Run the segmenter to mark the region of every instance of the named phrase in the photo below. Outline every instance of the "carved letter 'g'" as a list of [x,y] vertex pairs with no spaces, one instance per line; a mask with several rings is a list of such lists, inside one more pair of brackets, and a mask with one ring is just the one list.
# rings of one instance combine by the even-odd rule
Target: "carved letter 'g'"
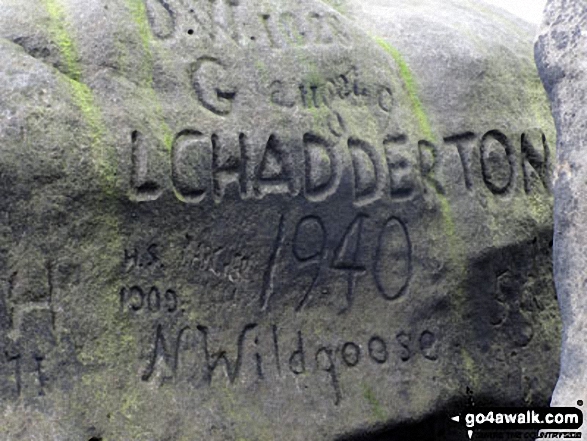
[[205,108],[219,115],[228,115],[232,109],[232,103],[237,93],[237,89],[228,71],[218,60],[208,57],[203,57],[191,66],[192,73],[191,77],[193,86],[200,101]]

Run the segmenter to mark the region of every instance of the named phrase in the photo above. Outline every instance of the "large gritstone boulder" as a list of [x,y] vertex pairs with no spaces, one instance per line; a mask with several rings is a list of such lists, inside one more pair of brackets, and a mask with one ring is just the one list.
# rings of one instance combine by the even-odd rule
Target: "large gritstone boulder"
[[532,61],[532,28],[477,1],[353,1],[325,3],[313,0],[0,0],[0,433],[0,440],[336,440],[386,430],[388,439],[452,439],[467,435],[442,412],[465,403],[547,404],[558,372],[559,324],[550,259],[552,200],[549,175],[555,144],[549,106]]
[[[587,275],[585,261],[585,247],[587,243],[587,209],[585,181],[587,177],[587,152],[585,148],[587,129],[584,122],[587,116],[587,72],[585,68],[586,56],[583,49],[587,43],[587,6],[582,2],[558,1],[548,1],[541,31],[535,46],[535,55],[541,78],[549,95],[558,135],[557,144],[557,164],[554,174],[554,192],[555,198],[554,270],[556,287],[559,298],[564,328],[560,375],[553,398],[552,404],[558,406],[577,406],[578,401],[587,401],[587,340],[585,336],[585,329],[587,322],[587,301],[585,294]],[[587,425],[583,425],[583,435],[587,436]]]

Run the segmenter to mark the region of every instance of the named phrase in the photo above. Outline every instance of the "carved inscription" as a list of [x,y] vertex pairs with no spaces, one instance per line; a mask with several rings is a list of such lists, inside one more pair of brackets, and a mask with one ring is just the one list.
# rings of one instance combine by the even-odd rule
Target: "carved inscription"
[[162,290],[156,286],[146,288],[136,285],[129,287],[122,287],[119,292],[120,302],[120,311],[128,310],[135,312],[144,311],[148,313],[156,313],[160,312],[173,313],[177,311],[179,302],[177,294],[175,290],[171,289]]
[[164,0],[145,0],[145,4],[147,13],[148,20],[154,35],[162,40],[172,36],[176,27],[175,18],[175,14],[170,5]]
[[507,192],[511,186],[515,176],[515,161],[513,149],[505,135],[496,130],[485,133],[480,142],[480,153],[483,180],[489,189],[495,194],[501,194]]
[[348,227],[343,236],[340,243],[334,253],[332,261],[330,265],[332,269],[338,270],[346,274],[347,282],[346,301],[346,305],[341,312],[345,312],[351,308],[354,300],[355,292],[355,288],[357,277],[364,275],[366,271],[366,267],[361,258],[362,252],[361,248],[362,244],[363,224],[368,217],[366,214],[359,214]]
[[[391,113],[394,107],[394,97],[391,84],[384,82],[371,83],[364,79],[358,67],[354,65],[345,69],[341,69],[340,74],[327,77],[313,76],[298,81],[287,81],[280,77],[266,83],[267,97],[272,104],[285,108],[297,107],[308,111],[328,109],[332,113],[328,116],[331,132],[340,137],[345,131],[345,124],[338,111],[341,104],[368,109],[372,114],[381,116],[385,113]],[[237,77],[230,66],[218,58],[203,56],[189,66],[188,73],[197,96],[204,107],[218,115],[225,116],[231,113],[233,105],[238,95]]]
[[459,134],[454,135],[444,138],[445,144],[455,146],[458,152],[461,162],[463,171],[464,183],[467,189],[471,190],[473,187],[473,181],[471,175],[471,157],[470,150],[465,149],[467,144],[475,140],[475,134],[471,132],[464,132]]
[[[421,140],[418,145],[420,158],[422,165],[418,166],[416,156],[411,154],[408,142],[407,137],[403,135],[398,136],[389,136],[383,141],[386,157],[389,176],[390,190],[390,195],[393,200],[402,201],[412,199],[419,188],[419,182],[418,169],[420,169],[422,180],[429,179],[428,177],[434,168],[436,157],[433,155],[431,162],[425,165],[422,156],[422,148],[428,147],[428,151],[434,155],[435,150],[432,146],[428,146]],[[436,186],[432,187],[437,190]]]
[[[175,288],[155,283],[132,282],[121,287],[118,292],[118,298],[120,312],[128,312],[140,315],[144,314],[155,316],[159,314],[172,314],[178,311],[180,301],[179,296]],[[160,245],[154,242],[142,244],[137,244],[124,249],[121,264],[122,272],[136,278],[146,276],[150,279],[161,276],[165,267],[162,257]]]
[[[250,381],[267,381],[269,376],[273,379],[289,376],[298,377],[304,374],[305,382],[311,376],[330,386],[333,405],[338,405],[344,397],[344,386],[340,380],[341,369],[360,369],[366,362],[382,368],[391,364],[405,363],[418,358],[427,362],[438,360],[439,340],[435,332],[425,329],[417,332],[401,331],[387,335],[374,335],[358,341],[345,341],[333,344],[324,342],[312,343],[306,338],[303,330],[293,331],[293,345],[284,345],[284,332],[276,324],[264,329],[254,322],[243,326],[237,336],[233,347],[225,348],[211,346],[211,335],[219,332],[204,325],[186,325],[179,327],[177,331],[169,330],[159,323],[155,326],[148,355],[144,361],[145,365],[141,378],[144,382],[153,381],[157,376],[163,381],[184,381],[195,387],[209,386],[214,382],[225,381],[232,386]],[[256,373],[255,377],[240,375],[246,368]],[[158,370],[166,372],[167,376],[156,375]]]
[[220,42],[243,47],[252,42],[261,46],[279,49],[295,46],[344,44],[350,44],[350,36],[336,13],[328,11],[315,11],[302,12],[284,11],[276,13],[258,13],[259,26],[255,28],[261,30],[251,35],[245,35],[243,29],[244,20],[251,20],[242,14],[240,0],[179,0],[177,12],[164,0],[145,0],[147,17],[155,38],[166,39],[172,37],[176,30],[176,13],[189,17],[192,24],[185,32],[186,38],[204,39],[208,43]]
[[527,194],[544,188],[547,191],[551,191],[550,171],[551,163],[551,157],[550,149],[545,136],[539,129],[521,134],[521,150],[523,161],[524,188]]
[[[424,184],[423,187],[424,191],[428,191],[429,188],[441,195],[445,194],[444,188],[437,179],[434,178],[435,167],[438,161],[438,152],[436,146],[431,142],[424,140],[420,140],[418,143],[419,173]],[[401,185],[404,187],[403,193],[405,194],[406,192],[405,186]],[[400,168],[404,169],[401,163]]]
[[330,45],[335,44],[346,45],[350,44],[350,36],[336,14],[330,12],[312,11],[305,13],[297,13],[290,11],[286,11],[276,14],[260,14],[260,18],[265,35],[260,39],[263,44],[275,48],[285,48],[293,46]]
[[131,186],[133,193],[133,198],[138,201],[150,201],[158,199],[161,195],[163,190],[155,174],[150,171],[152,168],[152,163],[155,159],[154,148],[145,138],[143,134],[137,131],[133,131],[130,136],[131,140],[131,160],[132,164],[131,177]]
[[527,287],[522,285],[519,280],[512,271],[506,270],[496,275],[495,281],[494,300],[491,311],[490,322],[495,329],[506,333],[511,340],[519,347],[526,347],[531,341],[534,335],[534,327],[532,317],[535,310],[539,310],[541,306],[535,296],[527,292]]
[[200,132],[192,130],[185,130],[178,134],[172,147],[172,180],[174,183],[174,190],[185,203],[196,204],[202,201],[205,197],[209,185],[209,181],[205,179],[207,169],[212,160],[212,153],[207,140],[203,136]]
[[405,294],[412,272],[412,248],[410,239],[406,225],[398,218],[392,217],[385,224],[380,234],[374,262],[374,274],[378,290],[383,298],[387,300],[394,300]]
[[187,38],[202,38],[206,41],[212,43],[218,41],[229,44],[236,45],[240,45],[244,43],[242,39],[241,24],[237,18],[237,11],[239,4],[239,0],[218,0],[214,1],[204,0],[179,0],[181,14],[186,16],[192,21],[193,25],[186,30]]
[[[299,311],[306,303],[318,279],[320,272],[320,267],[324,254],[326,239],[326,233],[324,225],[321,219],[315,216],[309,216],[302,219],[296,228],[292,249],[294,257],[299,263],[303,264],[312,271],[312,280],[300,301],[295,310]],[[267,307],[268,303],[263,306]]]
[[27,261],[25,265],[17,267],[8,279],[7,283],[0,285],[0,328],[3,334],[0,338],[5,338],[0,355],[0,369],[7,377],[2,378],[5,393],[11,394],[15,398],[27,398],[44,396],[49,378],[45,370],[44,361],[56,345],[56,320],[54,308],[55,270],[53,261],[38,258]]
[[[279,81],[272,83],[271,88],[272,92],[271,97],[274,104],[286,107],[291,107],[295,104],[307,109],[326,107],[334,111],[338,103],[345,103],[359,107],[377,107],[388,114],[393,109],[394,99],[390,85],[372,85],[364,81],[357,66],[351,66],[350,68],[335,76],[324,78],[319,77],[302,81],[298,85],[299,92],[297,97],[283,82]],[[283,101],[284,96],[293,98]],[[281,99],[273,99],[275,97]]]
[[355,204],[359,206],[366,205],[377,200],[382,198],[386,185],[386,172],[383,158],[373,146],[366,142],[356,138],[348,138],[348,148],[351,154],[353,166],[355,182]]
[[[326,45],[340,44],[347,46],[350,42],[350,36],[337,14],[330,11],[312,10],[305,12],[284,11],[273,13],[258,12],[259,26],[254,26],[258,31],[250,35],[244,34],[244,20],[250,21],[250,17],[243,15],[241,0],[180,0],[180,13],[189,17],[193,24],[186,32],[186,38],[204,39],[207,43],[220,42],[242,47],[252,43],[275,49],[284,49],[291,46]],[[164,0],[147,0],[147,12],[154,35],[160,38],[167,38],[173,34],[175,13]]]
[[[544,135],[533,132],[523,133],[520,138],[520,147],[517,153],[511,138],[497,130],[491,130],[480,136],[471,132],[465,132],[444,138],[445,146],[441,149],[430,141],[420,140],[414,146],[404,134],[385,136],[379,145],[354,136],[340,137],[335,141],[312,132],[304,133],[300,141],[282,138],[274,133],[268,135],[261,151],[251,144],[246,134],[240,133],[234,137],[220,136],[214,133],[207,135],[194,129],[187,129],[178,133],[172,146],[170,183],[177,197],[186,204],[198,204],[211,197],[217,203],[222,201],[227,190],[236,191],[243,200],[261,199],[271,194],[293,197],[300,195],[311,202],[325,202],[340,191],[351,192],[350,199],[355,206],[360,207],[385,199],[396,202],[409,202],[422,193],[445,194],[445,185],[437,178],[441,160],[439,152],[454,148],[460,159],[464,187],[470,191],[480,191],[477,182],[483,182],[486,190],[497,197],[516,190],[517,177],[522,173],[524,185],[520,190],[526,193],[541,190],[549,193],[550,151]],[[133,132],[133,184],[138,200],[156,200],[170,184],[160,179],[154,180],[150,178],[147,144],[140,133]],[[231,104],[231,88],[205,99],[210,100],[210,109],[218,113],[226,112]],[[337,121],[333,126],[335,132],[345,122]]]
[[151,243],[144,247],[134,247],[124,250],[123,267],[125,272],[131,272],[135,270],[162,268],[163,266],[160,255],[159,245],[156,243]]
[[226,300],[230,299],[233,300],[238,292],[244,292],[246,284],[254,277],[255,273],[252,264],[253,255],[242,252],[229,246],[215,246],[204,240],[197,240],[190,234],[186,234],[186,243],[183,249],[181,264],[183,268],[190,273],[198,274],[200,281],[204,276],[222,285],[222,289],[226,294]]
[[[325,224],[320,217],[312,215],[301,218],[296,224],[292,239],[287,241],[291,244],[291,252],[300,269],[311,276],[310,282],[301,295],[295,310],[299,311],[310,303],[313,291],[321,274],[327,270],[340,275],[346,279],[345,305],[338,313],[344,313],[351,309],[355,296],[357,279],[370,273],[377,289],[383,299],[391,301],[406,295],[412,275],[412,246],[407,227],[401,219],[392,217],[383,223],[376,241],[377,245],[372,256],[368,256],[363,239],[365,222],[374,223],[368,215],[360,213],[349,224],[335,248],[328,250],[326,246],[329,233]],[[267,310],[270,306],[271,302],[277,291],[274,281],[277,276],[276,271],[278,259],[282,258],[286,237],[289,233],[285,231],[285,219],[281,217],[271,255],[268,262],[260,298],[261,310]],[[328,255],[332,256],[330,263],[326,259]],[[366,260],[372,260],[370,266]]]
[[49,260],[45,261],[37,261],[15,272],[10,276],[6,304],[9,322],[11,325],[11,329],[8,335],[15,342],[20,339],[25,319],[28,315],[38,313],[46,313],[49,317],[50,328],[53,332],[55,329],[55,313],[53,309],[54,281],[54,272],[53,263]]
[[341,162],[338,152],[332,143],[317,135],[311,133],[307,133],[303,136],[305,159],[305,190],[304,194],[309,201],[316,202],[325,200],[335,193],[340,183],[342,177]]
[[231,78],[226,69],[220,61],[214,58],[208,57],[201,57],[191,66],[192,74],[192,82],[198,98],[204,107],[214,113],[221,115],[226,115],[230,113],[232,108],[232,103],[237,93],[237,87],[232,83]]
[[[487,188],[495,195],[502,195],[512,190],[519,168],[517,155],[509,138],[499,130],[490,130],[479,138],[475,133],[465,132],[444,138],[445,144],[456,147],[462,166],[464,184],[468,190],[473,190],[474,184],[473,175],[475,168],[473,162],[473,149],[477,146],[479,150],[480,170],[483,181]],[[531,191],[531,180],[537,175],[541,187],[547,192],[550,192],[549,176],[550,172],[550,150],[545,136],[541,131],[537,143],[535,130],[521,133],[520,150],[522,161],[521,166],[524,178],[524,187],[526,194]]]

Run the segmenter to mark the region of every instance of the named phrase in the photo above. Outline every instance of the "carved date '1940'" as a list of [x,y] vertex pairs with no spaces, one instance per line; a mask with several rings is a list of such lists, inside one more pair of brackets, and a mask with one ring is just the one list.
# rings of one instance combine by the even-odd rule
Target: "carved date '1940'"
[[[408,231],[404,222],[396,217],[391,217],[381,226],[371,268],[360,259],[363,241],[364,223],[371,219],[365,214],[359,214],[348,226],[339,243],[333,251],[333,256],[329,268],[347,275],[346,306],[338,313],[343,313],[349,310],[353,303],[357,278],[371,270],[378,291],[385,300],[397,300],[406,293],[412,274],[412,247]],[[312,281],[301,297],[296,307],[297,312],[309,303],[311,294],[321,273],[327,252],[327,232],[325,224],[320,217],[312,215],[302,218],[296,225],[292,241],[292,253],[295,261],[305,268],[313,271]],[[275,294],[274,283],[277,259],[285,243],[285,220],[283,216],[279,220],[278,229],[265,274],[261,296],[261,309],[266,310]]]

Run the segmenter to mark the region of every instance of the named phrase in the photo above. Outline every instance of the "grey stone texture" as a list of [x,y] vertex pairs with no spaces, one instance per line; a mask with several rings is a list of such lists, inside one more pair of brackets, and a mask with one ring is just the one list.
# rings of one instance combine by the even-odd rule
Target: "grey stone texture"
[[[559,1],[549,1],[546,6],[544,20],[535,45],[535,55],[540,75],[550,99],[557,132],[557,165],[554,171],[554,270],[556,289],[558,294],[563,324],[563,342],[561,358],[561,372],[553,397],[552,406],[577,406],[578,399],[587,402],[587,369],[584,362],[587,357],[587,342],[585,331],[587,316],[585,311],[587,306],[584,289],[586,280],[585,249],[587,230],[585,226],[587,211],[585,184],[587,157],[585,150],[586,131],[585,126],[587,95],[587,79],[584,48],[587,43],[586,35],[587,5],[583,2]],[[587,429],[584,424],[583,435],[587,435]]]
[[552,220],[551,164],[555,155],[554,126],[532,56],[532,27],[479,1],[438,1],[133,0],[0,0],[0,440],[301,440],[406,439],[464,439],[466,432],[446,418],[445,410],[468,404],[547,404],[558,373],[560,323],[552,278],[551,252]]

